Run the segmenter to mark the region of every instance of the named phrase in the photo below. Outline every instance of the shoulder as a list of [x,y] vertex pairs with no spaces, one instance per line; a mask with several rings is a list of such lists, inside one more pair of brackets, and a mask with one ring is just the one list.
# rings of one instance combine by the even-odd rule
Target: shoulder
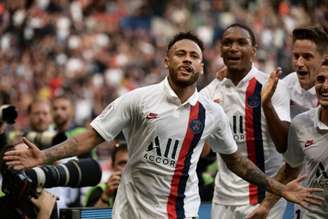
[[254,70],[254,75],[257,81],[261,83],[262,85],[265,84],[265,83],[268,79],[269,78],[269,74],[261,71],[258,69],[254,67],[252,68],[254,68],[253,72]]
[[201,93],[200,95],[199,93],[199,99],[200,103],[204,106],[205,110],[216,115],[217,116],[225,115],[224,111],[220,105]]
[[295,72],[291,72],[293,73],[290,73],[281,80],[289,87],[293,87],[296,83],[294,83],[298,81],[297,73]]
[[201,94],[209,98],[214,98],[212,97],[216,90],[219,85],[220,85],[221,81],[215,78],[214,80],[213,80],[205,87],[200,91]]
[[316,113],[317,109],[315,108],[299,114],[295,116],[291,122],[291,124],[292,126],[297,128],[298,127],[303,127],[307,124],[313,124],[313,119],[316,115]]

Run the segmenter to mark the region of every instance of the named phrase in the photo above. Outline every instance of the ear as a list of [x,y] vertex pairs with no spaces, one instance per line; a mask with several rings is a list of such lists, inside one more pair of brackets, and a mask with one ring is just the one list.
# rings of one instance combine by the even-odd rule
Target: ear
[[200,75],[203,75],[204,73],[204,62],[201,63],[201,68]]
[[170,64],[168,64],[169,60],[168,62],[168,57],[166,56],[164,60],[164,66],[167,70],[168,69],[168,65]]
[[254,46],[252,46],[251,51],[251,55],[252,59],[254,59],[256,55],[256,45]]

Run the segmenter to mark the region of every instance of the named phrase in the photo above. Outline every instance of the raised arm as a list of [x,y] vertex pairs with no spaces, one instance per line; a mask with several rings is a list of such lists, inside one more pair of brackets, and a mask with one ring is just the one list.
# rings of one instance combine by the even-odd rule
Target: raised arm
[[[273,178],[265,175],[255,164],[248,159],[242,156],[239,152],[236,152],[232,154],[221,154],[221,156],[228,168],[240,177],[247,181],[263,188],[279,196],[283,197],[289,201],[293,202],[305,207],[308,204],[316,204],[320,205],[323,201],[322,197],[317,196],[311,193],[316,192],[322,192],[322,189],[312,188],[305,188],[299,185],[299,182],[295,182],[294,186],[286,186],[282,184]],[[303,180],[304,178],[300,179]]]
[[276,70],[271,73],[269,78],[263,89],[261,94],[262,106],[267,122],[269,130],[270,135],[275,145],[278,152],[281,153],[285,152],[287,148],[287,141],[289,122],[285,121],[281,121],[277,113],[274,108],[271,100],[273,95],[275,91],[279,80],[279,75],[281,74],[281,70],[282,69],[278,68]]
[[90,150],[97,145],[104,141],[104,140],[95,130],[90,127],[87,131],[80,134],[74,137],[70,138],[63,142],[50,148],[44,150],[40,150],[37,146],[32,143],[25,138],[23,140],[22,144],[26,145],[27,149],[14,150],[6,152],[3,159],[5,160],[7,165],[17,170],[34,167],[40,165],[47,163],[51,163],[62,158],[69,157],[81,154],[86,152]]
[[[261,93],[262,105],[263,111],[269,128],[269,132],[278,152],[283,154],[287,148],[287,141],[289,122],[285,121],[281,121],[277,113],[272,104],[271,100],[273,95],[276,90],[281,72],[281,68],[278,68],[272,72],[270,76]],[[289,101],[285,103],[287,108],[289,106]],[[288,95],[287,93],[284,95]]]

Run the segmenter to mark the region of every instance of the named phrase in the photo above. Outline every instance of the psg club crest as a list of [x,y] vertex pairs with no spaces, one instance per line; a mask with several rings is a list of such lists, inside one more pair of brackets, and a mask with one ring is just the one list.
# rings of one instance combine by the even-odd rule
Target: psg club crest
[[261,98],[260,95],[252,95],[254,96],[249,96],[247,99],[247,103],[248,107],[252,108],[256,108],[256,107],[260,106],[261,102]]
[[202,132],[203,128],[203,123],[199,120],[192,120],[190,124],[190,127],[192,131],[194,134],[198,134]]

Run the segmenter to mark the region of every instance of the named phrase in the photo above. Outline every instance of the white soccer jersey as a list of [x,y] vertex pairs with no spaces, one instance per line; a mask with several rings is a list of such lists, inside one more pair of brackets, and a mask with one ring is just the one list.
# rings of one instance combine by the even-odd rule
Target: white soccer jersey
[[136,218],[184,218],[197,217],[200,200],[198,192],[198,181],[196,171],[196,166],[205,140],[210,142],[218,153],[230,154],[237,151],[237,146],[233,139],[228,120],[221,107],[201,95],[196,91],[185,103],[181,103],[179,99],[170,86],[166,78],[162,83],[137,89],[117,99],[106,107],[104,111],[90,124],[105,140],[110,141],[122,130],[127,140],[129,157],[128,163],[123,174],[116,198],[113,211],[113,218],[117,219]]
[[320,112],[319,111],[320,107],[317,107],[301,114],[297,115],[293,120],[289,129],[288,140],[288,148],[284,156],[286,161],[290,166],[295,167],[303,165],[301,175],[306,175],[307,177],[304,182],[304,186],[309,187],[321,188],[324,189],[324,193],[318,193],[318,195],[322,195],[325,199],[322,207],[310,206],[315,213],[305,211],[303,218],[328,219],[328,126],[319,121]]
[[[251,71],[235,86],[231,80],[227,78],[221,80],[215,79],[205,88],[200,92],[220,104],[229,118],[232,131],[240,152],[251,160],[263,171],[270,176],[274,175],[282,163],[282,156],[277,152],[268,130],[266,119],[261,106],[261,90],[269,75],[259,71],[253,66]],[[264,197],[265,193],[264,189],[251,184],[237,176],[229,170],[219,155],[218,155],[218,163],[219,169],[215,181],[215,188],[213,202],[222,205],[254,205],[260,202]],[[272,98],[272,103],[280,119],[284,121],[290,121],[289,106],[289,97],[287,94],[287,90],[282,81],[279,81],[277,88]]]
[[297,74],[296,72],[293,72],[289,74],[283,79],[288,89],[290,96],[290,106],[291,116],[292,118],[296,116],[298,114],[306,111],[310,109],[315,108],[318,104],[315,88],[313,87],[308,90],[304,90],[301,86],[298,79]]

